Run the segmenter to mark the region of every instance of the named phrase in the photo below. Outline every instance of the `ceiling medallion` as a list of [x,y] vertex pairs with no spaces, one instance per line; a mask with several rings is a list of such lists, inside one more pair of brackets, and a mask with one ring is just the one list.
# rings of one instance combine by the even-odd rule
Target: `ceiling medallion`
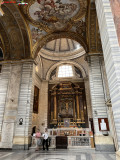
[[85,16],[86,12],[87,4],[87,0],[49,0],[37,0],[33,1],[31,0],[25,8],[26,8],[26,12],[29,20],[30,20],[30,22],[36,25],[38,25],[48,32],[51,31],[61,31],[70,29],[74,23],[78,21]]

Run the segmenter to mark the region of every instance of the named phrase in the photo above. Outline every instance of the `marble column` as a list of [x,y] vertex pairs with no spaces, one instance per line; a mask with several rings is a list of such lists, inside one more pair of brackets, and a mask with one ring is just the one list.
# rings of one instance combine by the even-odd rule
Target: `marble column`
[[54,116],[53,123],[56,124],[57,124],[57,103],[56,92],[55,90],[53,94],[54,98]]
[[83,117],[83,105],[82,94],[79,95],[79,99],[80,111],[80,117],[81,121],[84,120]]
[[77,114],[77,122],[80,122],[81,118],[80,120],[80,112],[79,99],[79,93],[80,92],[76,91],[76,102]]
[[75,108],[75,99],[73,97],[73,113],[74,121],[76,119],[76,115]]
[[[22,65],[20,64],[7,64],[2,66],[4,67],[2,68],[9,66],[10,76],[9,74],[8,84],[6,92],[7,92],[6,97],[5,105],[4,110],[4,115],[2,127],[1,144],[0,148],[8,148],[12,149],[13,145],[13,139],[15,128],[16,121],[17,115],[18,104],[19,96],[20,83],[21,79],[21,75]],[[4,85],[3,84],[2,89],[4,89]]]
[[119,43],[120,46],[120,1],[118,0],[110,0],[112,11],[115,24],[117,35]]
[[103,82],[105,95],[105,99],[107,107],[107,111],[108,115],[109,125],[110,131],[109,131],[111,136],[113,137],[115,145],[115,149],[118,150],[118,144],[117,139],[115,126],[114,121],[113,113],[112,108],[110,95],[109,90],[107,77],[106,73],[105,66],[103,59],[102,60],[101,66],[102,65],[101,67],[102,71]]
[[86,78],[84,78],[85,89],[86,103],[86,108],[87,106],[86,112],[88,116],[89,127],[91,127],[90,123],[89,118],[92,118],[92,113],[91,104],[90,91],[89,80],[87,76]]
[[0,75],[0,143],[1,141],[2,127],[4,115],[5,106],[7,93],[8,86],[10,74],[11,72],[11,64],[6,64],[8,65],[3,64],[5,65],[2,65],[2,67]]
[[115,125],[114,121],[113,110],[112,112],[112,107],[111,103],[107,102],[108,114],[109,122],[110,126],[109,124],[110,130],[110,135],[113,137],[115,145],[116,150],[118,150],[119,149],[118,142],[117,138]]
[[115,25],[111,8],[109,0],[96,0],[96,8],[98,19],[100,32],[103,50],[104,59],[108,82],[111,100],[113,113],[116,131],[117,132],[117,136],[119,149],[117,152],[116,157],[117,160],[120,159],[120,48],[116,31]]
[[39,120],[39,124],[40,130],[43,134],[45,130],[46,127],[47,129],[48,123],[48,81],[44,80],[41,82],[40,94],[39,107],[39,116],[40,116]]
[[107,113],[107,107],[105,103],[104,91],[103,86],[102,76],[101,69],[101,59],[98,54],[97,56],[91,54],[90,56],[89,54],[89,81],[90,85],[91,99],[92,108],[93,116],[94,125],[95,135],[95,142],[96,150],[103,150],[110,151],[114,151],[113,139],[109,136],[103,136],[103,132],[99,130],[99,127],[98,118],[108,118]]
[[[21,78],[20,82],[19,97],[17,112],[17,117],[15,127],[15,132],[13,142],[13,149],[28,149],[30,144],[32,128],[32,120],[33,106],[34,88],[35,66],[33,63],[33,61],[29,62],[28,60],[28,62],[24,62],[22,63]],[[24,120],[23,121],[22,124],[20,124],[20,119]]]

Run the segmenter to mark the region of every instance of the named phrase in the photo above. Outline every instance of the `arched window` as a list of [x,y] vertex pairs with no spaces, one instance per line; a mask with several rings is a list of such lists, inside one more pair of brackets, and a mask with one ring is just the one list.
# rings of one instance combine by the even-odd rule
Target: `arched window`
[[58,76],[59,78],[64,77],[73,77],[73,71],[72,66],[67,64],[68,65],[65,65],[59,66],[58,72]]
[[3,52],[1,48],[0,49],[0,60],[3,60]]

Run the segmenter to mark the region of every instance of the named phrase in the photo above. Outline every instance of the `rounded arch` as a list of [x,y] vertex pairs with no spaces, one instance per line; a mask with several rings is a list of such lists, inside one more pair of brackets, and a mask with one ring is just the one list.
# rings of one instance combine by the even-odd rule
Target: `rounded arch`
[[9,38],[7,33],[4,27],[1,23],[0,21],[0,34],[1,44],[3,45],[4,53],[4,60],[6,60],[10,58],[10,50],[11,46]]
[[33,51],[34,55],[34,58],[37,57],[38,54],[41,48],[47,43],[55,39],[63,38],[67,38],[72,39],[76,41],[81,44],[81,46],[86,50],[84,51],[88,52],[88,48],[87,43],[83,37],[75,32],[54,32],[56,33],[49,34],[43,37],[38,41],[34,47]]
[[[30,58],[31,56],[31,52],[29,36],[27,29],[27,25],[25,23],[24,19],[21,15],[20,11],[19,10],[16,6],[17,5],[12,4],[10,5],[2,5],[2,8],[4,12],[5,13],[3,17],[0,18],[0,25],[1,37],[3,38],[3,42],[5,47],[4,56],[4,60],[14,60],[19,59]],[[9,33],[8,30],[8,26],[9,28]]]
[[33,136],[36,132],[37,127],[35,125],[32,127],[32,131],[31,135]]
[[78,70],[79,68],[82,73],[83,78],[87,77],[87,74],[83,66],[75,62],[69,61],[63,61],[61,62],[55,63],[48,71],[46,75],[46,80],[49,80],[50,78],[50,76],[52,72],[56,67],[61,65],[64,64],[70,64],[75,66],[78,67]]

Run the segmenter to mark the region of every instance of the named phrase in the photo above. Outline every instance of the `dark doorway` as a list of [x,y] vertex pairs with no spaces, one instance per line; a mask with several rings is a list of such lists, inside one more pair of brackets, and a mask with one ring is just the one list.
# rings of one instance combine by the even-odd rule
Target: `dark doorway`
[[0,60],[3,60],[3,52],[1,48],[0,49]]
[[32,137],[35,132],[36,134],[36,127],[35,125],[32,129]]
[[57,136],[56,139],[56,149],[67,149],[68,144],[67,140],[67,136]]

